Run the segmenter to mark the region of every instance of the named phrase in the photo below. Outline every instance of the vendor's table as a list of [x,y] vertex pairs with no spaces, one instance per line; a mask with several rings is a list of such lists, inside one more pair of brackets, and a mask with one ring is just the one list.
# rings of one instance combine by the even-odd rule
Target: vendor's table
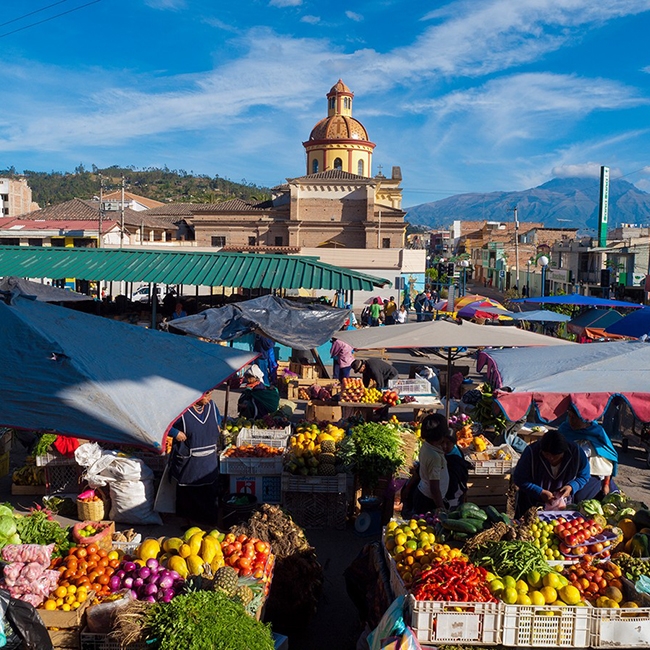
[[342,417],[345,419],[357,415],[364,415],[370,410],[375,410],[389,406],[391,412],[402,412],[413,411],[414,419],[417,419],[423,412],[431,410],[439,410],[444,407],[438,398],[432,397],[422,397],[417,398],[415,402],[406,403],[393,406],[382,403],[362,403],[342,401],[338,404],[342,407]]

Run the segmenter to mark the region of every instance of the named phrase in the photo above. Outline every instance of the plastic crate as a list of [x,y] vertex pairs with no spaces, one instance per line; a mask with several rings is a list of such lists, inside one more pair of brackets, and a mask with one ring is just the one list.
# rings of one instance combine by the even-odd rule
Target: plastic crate
[[[399,596],[407,594],[407,589],[397,569],[396,563],[384,545],[382,545],[386,562],[389,572],[389,581],[393,594],[393,599]],[[382,538],[385,537],[385,529],[384,527]]]
[[55,451],[51,451],[43,455],[39,455],[35,456],[35,465],[40,466],[69,465],[77,465],[75,458],[63,455]]
[[225,450],[220,456],[220,473],[232,475],[278,475],[282,474],[284,466],[284,454],[270,458],[242,458],[225,456]]
[[502,607],[501,603],[452,603],[432,601],[418,601],[410,594],[408,599],[411,621],[411,627],[418,640],[422,644],[478,645],[483,646],[501,644]]
[[77,463],[71,464],[49,464],[44,467],[45,475],[45,484],[46,494],[77,494],[81,491],[80,484],[82,469]]
[[246,428],[242,428],[238,434],[236,440],[238,446],[246,444],[266,444],[273,447],[286,447],[290,436],[292,432],[291,425],[281,429],[272,429]]
[[580,512],[571,510],[562,511],[564,510],[550,511],[552,510],[544,511],[540,510],[538,513],[538,519],[545,522],[549,522],[562,517],[569,521],[577,518],[583,516]]
[[636,591],[632,582],[624,578],[622,580],[624,600],[633,600],[640,604],[640,608],[592,608],[592,619],[591,640],[590,644],[592,648],[613,647],[625,647],[629,648],[644,647],[650,647],[650,597]]
[[234,494],[242,493],[254,495],[257,499],[258,503],[268,503],[279,504],[281,501],[282,488],[280,475],[261,476],[257,475],[248,476],[230,475],[230,492]]
[[317,529],[324,528],[344,529],[346,525],[349,501],[347,493],[328,493],[316,492],[310,493],[304,492],[282,491],[282,502],[284,509],[290,513],[297,524],[303,528]]
[[475,456],[482,452],[471,452],[466,458],[473,466],[473,470],[470,471],[470,474],[477,475],[499,475],[508,473],[513,470],[519,459],[519,454],[510,446],[506,444],[496,447],[488,447],[485,452],[494,453],[501,450],[510,455],[510,460],[495,459],[493,460],[479,460]]
[[552,605],[535,606],[519,605],[504,605],[502,624],[503,628],[501,641],[504,646],[561,647],[572,648],[584,648],[589,647],[591,642],[592,608],[588,606],[577,607],[569,606],[556,607]]
[[388,381],[388,388],[395,391],[400,395],[432,395],[432,387],[430,382],[425,379],[394,379]]
[[80,646],[81,650],[148,650],[151,646],[144,641],[125,645],[120,644],[116,641],[109,638],[107,634],[93,633],[86,628],[80,633]]
[[349,487],[348,475],[344,473],[340,473],[334,476],[305,476],[282,473],[282,490],[288,492],[319,493],[348,493]]

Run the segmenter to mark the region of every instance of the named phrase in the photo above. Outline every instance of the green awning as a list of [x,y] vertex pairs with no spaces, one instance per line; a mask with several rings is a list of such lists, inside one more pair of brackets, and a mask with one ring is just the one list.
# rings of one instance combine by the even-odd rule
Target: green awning
[[373,291],[375,287],[389,286],[391,281],[323,263],[312,257],[273,254],[117,249],[0,246],[0,276],[59,279],[70,278],[93,281],[120,281],[180,285],[218,286],[276,290],[285,289],[351,290]]

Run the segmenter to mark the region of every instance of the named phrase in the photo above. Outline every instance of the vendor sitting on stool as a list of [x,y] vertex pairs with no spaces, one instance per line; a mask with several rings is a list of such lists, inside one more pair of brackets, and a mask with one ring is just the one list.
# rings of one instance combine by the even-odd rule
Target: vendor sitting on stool
[[560,509],[561,499],[566,502],[575,501],[577,495],[590,480],[589,463],[585,454],[576,443],[568,441],[563,434],[551,428],[539,441],[531,444],[524,450],[513,472],[513,480],[518,489],[515,516],[520,517],[530,508],[558,504],[554,509]]
[[245,371],[244,376],[246,386],[238,402],[238,412],[240,416],[250,419],[254,419],[262,417],[266,415],[275,413],[278,409],[279,405],[279,392],[275,386],[268,387],[263,383],[264,373],[256,364]]
[[618,454],[604,428],[597,421],[584,421],[572,405],[567,412],[567,420],[560,425],[558,429],[568,440],[577,443],[585,453],[589,461],[591,477],[589,483],[573,498],[576,503],[593,498],[600,499],[618,489],[612,478],[617,475]]

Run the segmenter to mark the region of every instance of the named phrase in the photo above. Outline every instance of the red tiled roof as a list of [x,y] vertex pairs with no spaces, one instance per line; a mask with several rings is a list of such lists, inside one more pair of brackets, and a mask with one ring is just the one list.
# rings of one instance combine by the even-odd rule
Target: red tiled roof
[[195,208],[205,204],[187,203],[169,203],[167,204],[163,204],[158,207],[152,208],[147,211],[147,215],[154,216],[191,216]]
[[224,202],[213,204],[196,204],[196,208],[192,211],[196,214],[222,212],[238,212],[261,211],[266,210],[272,206],[269,201],[252,203],[239,198],[235,198]]
[[[149,208],[155,208],[164,205],[162,202],[129,192],[124,192],[125,200],[133,200]],[[103,200],[111,201],[116,200],[121,200],[121,190],[117,190],[103,195]]]
[[286,179],[290,182],[297,181],[348,181],[353,181],[357,182],[361,181],[370,182],[374,179],[367,178],[367,177],[336,169],[332,169],[300,177]]

